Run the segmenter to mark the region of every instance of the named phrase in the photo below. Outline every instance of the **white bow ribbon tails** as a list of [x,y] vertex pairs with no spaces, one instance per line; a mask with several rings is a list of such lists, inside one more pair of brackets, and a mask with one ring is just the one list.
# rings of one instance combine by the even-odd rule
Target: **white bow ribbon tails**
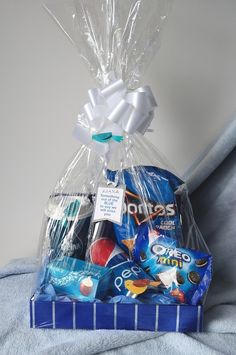
[[109,84],[102,89],[95,88],[88,91],[89,101],[84,107],[82,112],[78,116],[77,124],[74,132],[77,139],[83,144],[95,149],[101,155],[105,155],[113,147],[118,144],[116,140],[105,140],[102,144],[101,141],[93,138],[103,133],[109,133],[110,138],[138,132],[144,134],[148,129],[154,117],[154,111],[157,104],[153,94],[149,86],[144,86],[132,91],[128,91],[122,79],[115,79],[111,74],[112,79]]

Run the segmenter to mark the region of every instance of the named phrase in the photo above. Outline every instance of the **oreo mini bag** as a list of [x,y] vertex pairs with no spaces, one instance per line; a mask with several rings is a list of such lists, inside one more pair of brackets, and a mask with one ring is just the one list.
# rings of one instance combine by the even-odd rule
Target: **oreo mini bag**
[[209,254],[196,250],[185,248],[178,248],[175,240],[159,234],[155,239],[152,240],[150,231],[147,225],[140,226],[133,251],[134,260],[149,274],[155,279],[161,281],[160,291],[176,298],[177,302],[182,303],[187,303],[193,305],[197,305],[202,299],[208,288],[209,287],[212,275],[212,258]]

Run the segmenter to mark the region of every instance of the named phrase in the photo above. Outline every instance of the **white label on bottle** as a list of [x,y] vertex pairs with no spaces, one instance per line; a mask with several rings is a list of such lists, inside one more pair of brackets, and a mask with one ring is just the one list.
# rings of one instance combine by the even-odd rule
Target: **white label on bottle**
[[119,187],[115,187],[99,186],[97,192],[95,207],[93,219],[94,222],[105,220],[107,220],[120,225],[122,224],[123,208],[125,193],[125,186]]

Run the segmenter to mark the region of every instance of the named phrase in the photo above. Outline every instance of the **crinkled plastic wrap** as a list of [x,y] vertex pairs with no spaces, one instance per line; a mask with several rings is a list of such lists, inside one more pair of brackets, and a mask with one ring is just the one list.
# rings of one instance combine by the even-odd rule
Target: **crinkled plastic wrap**
[[[143,72],[156,52],[160,42],[160,35],[172,1],[164,0],[49,0],[44,4],[47,10],[78,49],[81,57],[86,62],[97,87],[88,91],[88,101],[80,111],[74,134],[82,145],[59,179],[46,205],[40,244],[40,267],[34,299],[44,301],[123,303],[176,305],[185,304],[196,306],[203,303],[211,280],[211,256],[202,236],[195,223],[185,183],[175,175],[166,160],[144,136],[151,125],[157,104],[151,89],[147,86],[139,87]],[[120,217],[116,220],[106,216],[106,208],[115,209]],[[103,218],[96,218],[95,208],[99,208]],[[101,192],[105,206],[98,201]],[[122,209],[117,205],[121,198]]]

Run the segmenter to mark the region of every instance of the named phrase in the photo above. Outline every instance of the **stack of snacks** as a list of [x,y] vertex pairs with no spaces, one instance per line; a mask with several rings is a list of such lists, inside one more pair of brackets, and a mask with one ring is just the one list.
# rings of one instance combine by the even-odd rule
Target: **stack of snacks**
[[154,54],[159,42],[159,37],[171,1],[153,0],[128,0],[124,2],[101,0],[47,0],[47,9],[76,46],[98,83],[98,87],[88,91],[89,100],[79,115],[75,133],[82,146],[58,182],[46,206],[40,246],[40,266],[34,295],[31,300],[31,327],[107,329],[134,329],[176,331],[201,331],[202,305],[210,283],[212,258],[195,223],[184,182],[171,172],[166,161],[144,136],[154,117],[154,111],[157,105],[151,90],[148,86],[138,87],[142,69]]

